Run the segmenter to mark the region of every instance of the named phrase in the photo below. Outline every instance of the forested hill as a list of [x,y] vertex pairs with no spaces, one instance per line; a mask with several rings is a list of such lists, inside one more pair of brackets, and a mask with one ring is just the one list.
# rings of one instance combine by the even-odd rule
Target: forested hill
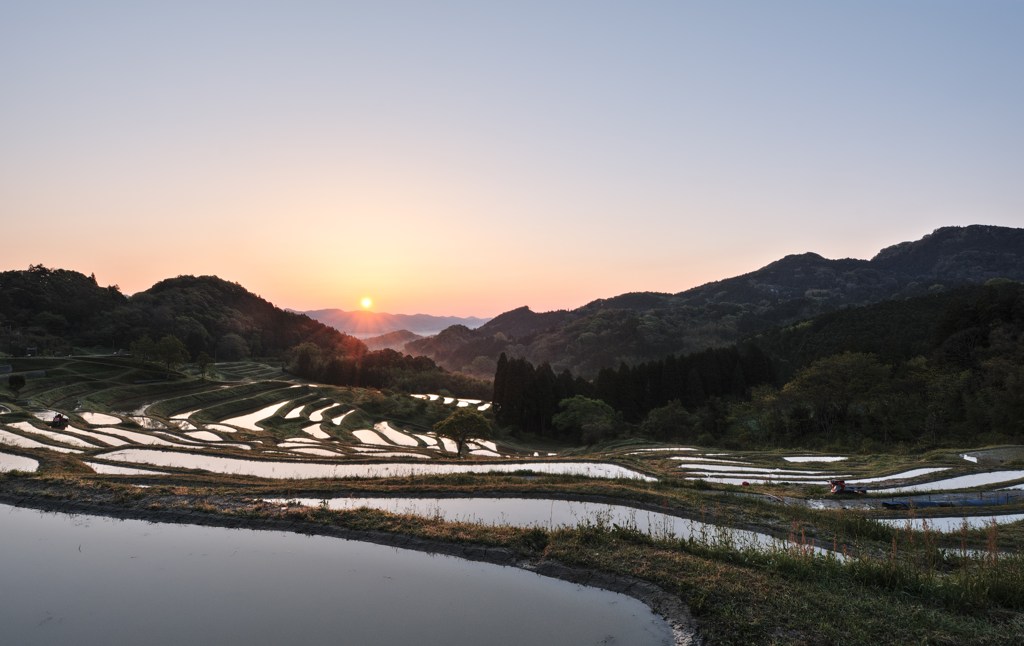
[[358,355],[366,352],[366,347],[359,341],[305,316],[284,311],[239,285],[211,276],[182,276],[162,281],[148,290],[126,298],[116,286],[100,287],[93,278],[72,271],[35,265],[24,271],[0,272],[0,351],[12,354],[66,354],[77,348],[121,350],[145,336],[154,339],[171,334],[183,342],[191,356],[204,352],[222,359],[238,359],[250,356],[280,356],[288,349],[302,342],[311,342],[324,349]]
[[304,342],[310,342],[322,348],[335,350],[347,355],[358,355],[366,353],[366,347],[358,340],[306,316],[280,309],[236,283],[232,283],[213,276],[181,276],[159,282],[151,288],[132,297],[131,304],[150,314],[148,324],[159,333],[172,333],[182,339],[193,355],[204,348],[208,353],[228,335],[241,336],[252,356],[278,356],[288,349]]
[[594,377],[601,368],[643,362],[674,354],[688,354],[712,347],[726,346],[757,333],[847,307],[938,293],[963,285],[978,284],[997,278],[1024,281],[1024,229],[977,225],[941,228],[921,239],[889,246],[870,260],[850,259],[831,260],[814,253],[787,256],[751,273],[711,283],[676,294],[634,293],[598,300],[570,312],[534,313],[524,308],[497,317],[477,330],[458,329],[415,342],[415,349],[448,368],[482,376],[493,372],[500,352],[526,359],[536,365],[549,362],[556,371],[567,369],[578,375]]
[[875,450],[896,444],[919,449],[936,446],[1020,443],[1024,435],[1024,283],[992,279],[984,285],[961,286],[942,293],[839,310],[783,328],[777,328],[733,346],[602,369],[593,381],[501,354],[495,376],[493,402],[498,422],[568,441],[590,443],[637,431],[657,440],[736,448],[796,446],[852,450]]

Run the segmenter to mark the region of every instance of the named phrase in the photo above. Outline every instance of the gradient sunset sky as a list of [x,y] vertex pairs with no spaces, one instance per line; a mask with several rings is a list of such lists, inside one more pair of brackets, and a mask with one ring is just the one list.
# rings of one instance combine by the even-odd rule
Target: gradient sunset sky
[[673,292],[754,270],[787,254],[814,251],[831,258],[869,258],[885,246],[920,237],[943,225],[1024,225],[1024,1],[1012,0],[489,1],[0,1],[0,271],[43,265],[78,270],[132,294],[176,274],[214,274],[240,284],[282,307],[358,309],[361,297],[372,297],[379,312],[491,316],[525,304],[537,311],[571,308],[629,291]]

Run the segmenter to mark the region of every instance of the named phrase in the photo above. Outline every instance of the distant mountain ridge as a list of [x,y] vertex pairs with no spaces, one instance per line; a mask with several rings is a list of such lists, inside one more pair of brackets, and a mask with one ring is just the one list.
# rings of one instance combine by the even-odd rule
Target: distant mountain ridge
[[406,345],[408,351],[428,356],[449,369],[482,375],[492,368],[500,352],[527,359],[536,365],[549,362],[556,371],[566,369],[590,377],[602,368],[641,362],[673,354],[686,354],[712,347],[729,345],[761,331],[847,307],[940,292],[960,285],[980,284],[997,277],[1024,282],[1024,229],[981,225],[940,228],[920,239],[883,248],[872,260],[850,259],[829,260],[815,253],[789,255],[753,272],[703,285],[677,294],[649,292],[630,293],[594,301],[572,311],[535,313],[524,307],[502,314],[476,330],[453,328]]
[[[140,337],[173,334],[182,340],[193,357],[202,350],[222,361],[230,356],[280,356],[290,348],[308,341],[327,351],[358,357],[369,350],[355,335],[372,340],[372,347],[426,356],[450,370],[488,379],[494,375],[500,353],[590,378],[603,369],[727,346],[769,330],[844,308],[905,299],[999,279],[1024,282],[1024,229],[975,225],[940,228],[918,240],[885,247],[870,260],[848,259],[830,260],[812,252],[787,256],[747,274],[710,283],[676,294],[637,292],[596,300],[572,311],[536,312],[522,306],[492,319],[381,314],[318,309],[319,318],[283,311],[237,284],[211,276],[182,276],[162,281],[145,291],[126,298],[116,286],[100,287],[92,276],[37,265],[25,270],[0,272],[0,352],[52,354],[68,353],[72,346],[121,349]],[[447,327],[424,339],[419,337],[441,326]]]
[[477,328],[488,322],[489,318],[469,317],[439,316],[423,314],[415,314],[411,315],[382,313],[367,311],[347,311],[339,309],[320,309],[300,312],[312,318],[356,338],[367,339],[405,330],[419,336],[434,335],[449,327],[456,325],[463,325],[469,328]]

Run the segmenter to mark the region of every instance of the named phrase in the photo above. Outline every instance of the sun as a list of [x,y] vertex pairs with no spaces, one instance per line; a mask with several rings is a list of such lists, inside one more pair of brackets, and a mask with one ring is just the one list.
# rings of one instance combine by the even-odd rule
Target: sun
[[364,296],[360,302],[362,308],[368,310],[372,307],[373,301],[370,297]]

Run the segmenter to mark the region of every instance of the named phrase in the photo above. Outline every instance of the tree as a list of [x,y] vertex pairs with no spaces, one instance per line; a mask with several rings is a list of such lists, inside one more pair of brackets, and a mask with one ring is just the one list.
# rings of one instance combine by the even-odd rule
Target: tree
[[199,353],[195,360],[200,372],[201,378],[205,381],[209,367],[213,360],[205,351]]
[[311,342],[304,342],[288,350],[288,359],[287,364],[290,371],[299,376],[309,379],[316,379],[320,377],[323,361],[323,353],[320,347]]
[[660,441],[674,440],[684,442],[690,442],[694,440],[698,418],[685,409],[678,399],[674,399],[664,406],[651,410],[641,424],[641,430],[645,435]]
[[248,357],[250,353],[250,349],[246,340],[239,335],[234,333],[228,333],[221,337],[216,346],[215,352],[219,360],[224,361],[237,361],[242,360]]
[[794,404],[806,406],[812,413],[815,421],[823,435],[830,439],[837,428],[845,423],[853,410],[867,410],[875,401],[879,391],[888,388],[889,368],[877,360],[874,354],[846,352],[817,360],[799,372],[783,389],[782,395]]
[[450,438],[457,443],[457,454],[461,457],[464,444],[467,440],[475,438],[486,439],[491,435],[491,425],[485,416],[472,407],[459,408],[443,420],[435,424],[433,428],[438,434]]
[[186,347],[181,340],[172,335],[165,335],[156,344],[154,348],[154,352],[158,361],[164,364],[168,373],[177,365],[188,361],[189,357]]
[[565,437],[576,438],[584,444],[592,444],[612,436],[620,425],[620,420],[614,409],[605,402],[578,395],[561,401],[559,405],[561,411],[552,418],[553,426]]
[[15,374],[8,377],[8,387],[14,394],[15,399],[17,399],[20,391],[26,384],[26,380],[23,374]]
[[143,336],[130,344],[129,348],[133,358],[141,363],[145,362],[153,358],[155,351],[155,345],[152,339],[147,334]]

